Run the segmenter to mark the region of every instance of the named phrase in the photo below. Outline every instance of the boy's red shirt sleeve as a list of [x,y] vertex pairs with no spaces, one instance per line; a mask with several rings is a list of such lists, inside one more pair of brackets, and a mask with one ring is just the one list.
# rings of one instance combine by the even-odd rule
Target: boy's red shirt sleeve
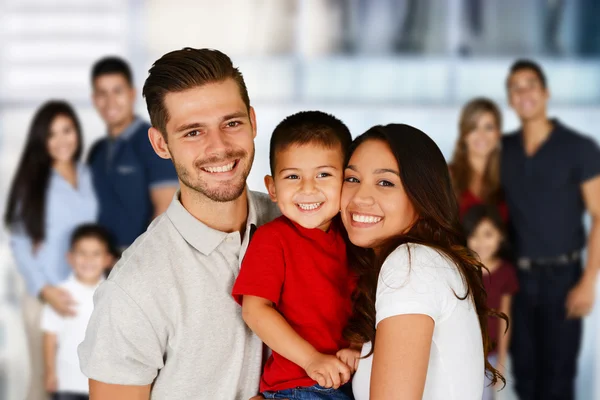
[[279,302],[282,288],[285,276],[285,265],[283,249],[278,233],[274,229],[270,229],[269,224],[257,229],[249,245],[243,260],[239,274],[232,291],[234,298],[241,306],[244,294],[263,298],[273,302],[276,306]]

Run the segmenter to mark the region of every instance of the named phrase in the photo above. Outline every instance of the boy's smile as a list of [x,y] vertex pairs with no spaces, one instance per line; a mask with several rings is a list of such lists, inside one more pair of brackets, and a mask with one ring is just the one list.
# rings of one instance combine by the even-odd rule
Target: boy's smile
[[276,153],[275,177],[267,176],[265,182],[270,195],[273,201],[277,202],[282,213],[291,220],[308,229],[318,228],[327,231],[332,219],[339,212],[341,189],[343,181],[343,154],[339,145],[329,148],[319,144],[309,144],[302,145],[292,145]]

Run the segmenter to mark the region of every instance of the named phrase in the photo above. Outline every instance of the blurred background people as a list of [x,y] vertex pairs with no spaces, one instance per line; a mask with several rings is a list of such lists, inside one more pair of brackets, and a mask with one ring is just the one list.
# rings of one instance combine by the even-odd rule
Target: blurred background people
[[[488,329],[492,347],[487,360],[502,374],[506,376],[510,338],[511,305],[513,295],[518,291],[518,284],[514,266],[509,262],[508,243],[504,222],[495,206],[491,205],[480,204],[472,207],[468,210],[462,220],[463,227],[467,240],[468,247],[476,253],[487,270],[483,270],[483,281],[487,294],[487,306],[491,309],[505,314],[508,318],[509,325],[502,319],[494,317],[488,317]],[[503,388],[503,384],[491,385],[491,381],[486,375],[483,400],[492,400],[496,398],[497,391]]]
[[26,144],[9,193],[5,217],[5,221],[10,233],[10,243],[17,266],[25,282],[27,293],[22,304],[31,361],[30,390],[27,399],[45,399],[42,353],[42,332],[40,326],[42,299],[61,316],[76,316],[75,302],[71,294],[57,285],[68,277],[70,270],[66,257],[69,247],[70,234],[78,224],[96,221],[97,205],[88,168],[80,162],[83,145],[81,129],[77,116],[69,104],[61,101],[52,101],[42,105],[35,115],[31,124]]
[[[502,184],[508,205],[514,246],[516,251],[520,291],[516,294],[513,309],[513,336],[511,352],[518,396],[520,400],[547,399],[567,400],[575,398],[575,379],[577,371],[577,360],[582,338],[582,318],[591,312],[595,301],[596,280],[600,264],[600,150],[594,140],[577,132],[557,119],[548,118],[547,106],[550,94],[545,74],[538,64],[529,60],[518,60],[511,66],[506,83],[509,103],[520,119],[521,127],[503,138],[503,151],[501,165]],[[586,209],[591,216],[591,228],[588,236],[584,230],[583,217]],[[586,245],[586,235],[588,243],[586,269],[582,270],[582,252]]]
[[491,100],[484,98],[476,98],[465,105],[461,112],[459,123],[459,134],[449,166],[453,183],[459,204],[460,213],[462,217],[473,206],[479,204],[491,204],[497,207],[504,221],[508,220],[508,211],[504,201],[500,183],[500,146],[502,117],[498,106]]
[[133,84],[132,73],[128,64],[119,57],[107,57],[96,62],[92,69],[93,102],[95,107],[107,127],[107,135],[95,143],[90,151],[88,162],[92,170],[94,186],[98,196],[100,208],[99,223],[108,229],[115,238],[118,249],[123,250],[145,231],[152,219],[164,212],[170,203],[178,185],[177,177],[171,161],[162,159],[155,154],[148,139],[148,131],[150,124],[135,115],[134,108],[136,94]]
[[72,317],[66,317],[59,314],[48,304],[44,306],[41,325],[44,333],[43,343],[45,375],[45,388],[47,392],[52,394],[52,400],[88,400],[88,378],[81,372],[77,352],[77,347],[85,337],[85,332],[94,307],[93,296],[96,289],[104,279],[104,272],[113,262],[111,237],[107,230],[96,224],[85,224],[77,227],[71,237],[68,258],[72,271],[68,278],[58,285],[70,294],[75,301],[76,315]]
[[[363,132],[373,125],[395,122],[407,123],[428,133],[451,161],[457,138],[456,129],[461,108],[471,100],[483,96],[497,103],[503,114],[502,130],[511,132],[521,125],[517,114],[508,111],[505,82],[506,71],[517,57],[533,57],[543,65],[553,83],[548,109],[578,131],[600,138],[600,45],[599,2],[595,0],[561,1],[558,8],[555,0],[453,0],[445,2],[394,0],[361,1],[355,0],[151,0],[88,0],[81,2],[70,0],[0,0],[1,28],[0,33],[0,103],[0,196],[6,198],[27,136],[27,128],[39,106],[51,98],[66,98],[77,110],[88,145],[109,137],[107,125],[95,108],[89,71],[98,60],[112,54],[128,62],[132,73],[132,87],[141,87],[152,62],[168,51],[188,46],[217,48],[229,54],[242,71],[258,115],[255,162],[248,178],[249,189],[264,190],[263,178],[268,172],[268,135],[283,117],[305,109],[319,109],[340,117],[353,132]],[[21,299],[24,286],[8,245],[10,232],[0,230],[0,324],[4,339],[0,341],[0,398],[21,400],[27,387],[24,361],[25,335],[21,321]],[[600,307],[596,306],[585,320],[576,382],[578,400],[600,399]],[[139,91],[136,91],[131,114],[147,121],[147,113]],[[499,400],[515,400],[509,361],[507,388],[498,393]],[[553,29],[545,30],[553,10],[558,10]],[[557,45],[559,53],[548,52],[550,37]],[[105,166],[130,166],[120,161]],[[522,196],[532,195],[527,188],[521,189]],[[2,214],[9,203],[0,202]],[[589,229],[591,220],[586,217],[585,230]],[[82,151],[87,161],[90,147]]]

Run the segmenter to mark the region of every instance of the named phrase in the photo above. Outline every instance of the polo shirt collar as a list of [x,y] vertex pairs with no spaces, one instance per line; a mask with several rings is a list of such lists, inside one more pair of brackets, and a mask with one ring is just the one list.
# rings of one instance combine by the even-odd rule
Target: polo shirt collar
[[[185,209],[180,200],[180,190],[177,190],[169,207],[166,212],[168,217],[185,240],[196,249],[205,255],[209,255],[224,241],[228,234],[209,227],[194,217]],[[248,200],[248,215],[246,223],[245,235],[250,235],[256,229],[258,217],[257,214],[256,204],[251,191],[246,188]],[[243,242],[243,238],[239,239]]]
[[130,139],[133,135],[140,127],[143,123],[143,120],[137,116],[135,116],[133,121],[132,122],[117,138],[118,139],[126,140]]

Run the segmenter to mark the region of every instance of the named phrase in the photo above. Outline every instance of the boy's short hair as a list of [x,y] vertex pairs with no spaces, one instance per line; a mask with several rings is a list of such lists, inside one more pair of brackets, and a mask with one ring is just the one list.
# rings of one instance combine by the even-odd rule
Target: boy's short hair
[[77,227],[72,234],[70,244],[70,249],[73,250],[79,241],[89,238],[93,238],[98,240],[106,246],[107,251],[114,255],[118,253],[117,252],[114,246],[112,236],[108,230],[101,226],[96,224],[84,224]]
[[534,72],[538,77],[544,89],[548,88],[547,87],[547,79],[545,74],[541,66],[537,63],[532,60],[528,59],[519,59],[513,63],[510,69],[507,79],[506,84],[508,88],[510,79],[514,73],[523,70],[530,70]]
[[129,65],[126,61],[121,58],[115,56],[105,57],[97,61],[94,65],[92,69],[91,79],[93,85],[97,78],[103,75],[114,74],[119,74],[123,75],[130,86],[134,85],[133,84],[133,79],[131,69]]
[[282,151],[292,145],[318,144],[326,148],[331,148],[340,144],[343,158],[345,161],[348,149],[352,141],[352,136],[347,126],[340,120],[332,115],[319,111],[303,111],[289,116],[279,123],[273,132],[270,141],[270,148],[269,155],[271,174],[275,175],[275,169],[277,153]]

